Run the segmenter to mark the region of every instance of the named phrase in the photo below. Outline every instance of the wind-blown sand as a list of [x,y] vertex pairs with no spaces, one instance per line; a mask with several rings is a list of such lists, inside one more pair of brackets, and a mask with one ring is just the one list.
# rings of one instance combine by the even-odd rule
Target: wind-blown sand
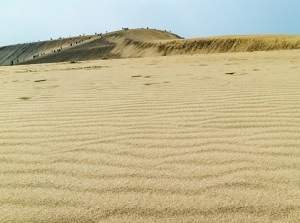
[[0,222],[197,222],[299,222],[300,216],[300,50],[284,51],[160,57],[81,62],[73,64],[69,63],[0,67]]

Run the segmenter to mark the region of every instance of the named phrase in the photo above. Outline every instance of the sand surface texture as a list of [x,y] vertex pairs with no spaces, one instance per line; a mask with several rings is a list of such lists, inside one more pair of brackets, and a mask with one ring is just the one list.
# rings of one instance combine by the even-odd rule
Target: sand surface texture
[[0,67],[0,222],[240,222],[300,222],[300,51],[284,51],[160,57],[95,61],[87,62]]

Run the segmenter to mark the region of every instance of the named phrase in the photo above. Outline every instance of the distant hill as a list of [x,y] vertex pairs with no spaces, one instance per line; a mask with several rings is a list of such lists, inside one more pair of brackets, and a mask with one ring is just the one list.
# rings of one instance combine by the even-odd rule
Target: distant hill
[[102,59],[139,57],[154,56],[160,56],[184,54],[213,53],[236,52],[268,51],[271,50],[285,50],[300,49],[300,36],[280,35],[225,36],[221,37],[215,37],[191,39],[183,39],[177,35],[164,31],[149,29],[135,29],[131,30],[125,30],[99,35],[81,36],[26,44],[22,44],[0,47],[0,65],[10,65],[13,60],[14,64],[25,64],[48,63],[72,61],[78,61]]

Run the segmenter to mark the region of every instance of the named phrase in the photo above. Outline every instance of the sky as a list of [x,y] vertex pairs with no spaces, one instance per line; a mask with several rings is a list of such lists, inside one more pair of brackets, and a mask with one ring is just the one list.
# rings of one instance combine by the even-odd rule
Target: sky
[[84,34],[104,33],[122,29],[122,27],[135,28],[153,28],[171,31],[185,38],[193,38],[210,36],[229,35],[258,34],[300,34],[300,0],[0,0],[0,46],[10,45],[14,44],[47,40],[61,37],[76,36]]

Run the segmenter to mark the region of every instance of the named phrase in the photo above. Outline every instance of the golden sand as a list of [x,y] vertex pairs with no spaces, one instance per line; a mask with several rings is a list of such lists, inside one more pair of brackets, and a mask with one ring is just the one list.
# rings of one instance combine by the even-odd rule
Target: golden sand
[[300,51],[283,51],[160,57],[81,62],[73,64],[69,63],[0,67],[0,222],[300,222]]

